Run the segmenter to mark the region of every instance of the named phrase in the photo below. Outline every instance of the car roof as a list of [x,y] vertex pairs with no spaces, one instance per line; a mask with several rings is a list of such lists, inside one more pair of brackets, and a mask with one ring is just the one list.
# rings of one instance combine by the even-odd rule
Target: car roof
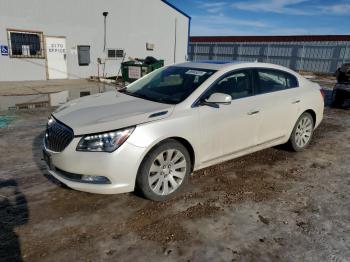
[[231,62],[213,61],[208,61],[204,62],[187,62],[173,65],[175,66],[182,67],[187,67],[199,69],[217,70],[218,71],[228,68],[232,67],[233,68],[238,68],[240,67],[245,68],[250,67],[265,68],[281,70],[291,73],[295,75],[297,74],[297,73],[290,69],[280,65],[268,63],[259,62],[235,61]]
[[188,62],[177,64],[174,65],[180,67],[185,67],[201,69],[216,70],[220,70],[222,69],[233,65],[242,64],[246,63],[247,62],[237,61],[232,62],[214,61],[203,61],[198,62]]

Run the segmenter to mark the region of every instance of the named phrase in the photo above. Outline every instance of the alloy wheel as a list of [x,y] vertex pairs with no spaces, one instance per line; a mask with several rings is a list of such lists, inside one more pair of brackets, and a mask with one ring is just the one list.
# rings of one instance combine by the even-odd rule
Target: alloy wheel
[[173,149],[169,149],[162,152],[156,157],[151,166],[149,171],[148,178],[148,182],[151,189],[155,194],[160,195],[168,195],[175,191],[182,183],[185,177],[187,169],[187,163],[185,157],[179,150]]
[[304,118],[301,118],[297,126],[295,133],[295,142],[299,148],[302,148],[306,146],[310,140],[312,133],[313,128],[313,124],[310,118],[306,116],[302,117]]

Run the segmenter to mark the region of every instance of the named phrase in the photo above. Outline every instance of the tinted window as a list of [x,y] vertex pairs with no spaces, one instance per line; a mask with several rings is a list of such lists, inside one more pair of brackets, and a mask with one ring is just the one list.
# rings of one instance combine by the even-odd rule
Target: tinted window
[[257,69],[257,93],[259,94],[273,92],[287,89],[296,87],[298,86],[298,82],[295,76],[292,75],[288,73],[282,71],[269,69]]
[[141,79],[129,85],[123,92],[130,95],[149,100],[159,102],[172,104],[176,104],[181,102],[185,99],[206,80],[213,74],[216,72],[215,70],[201,69],[182,67],[171,66],[152,72]]
[[252,95],[253,93],[253,89],[251,84],[250,71],[248,70],[244,70],[240,71],[236,71],[226,76],[220,80],[211,88],[209,92],[206,96],[207,97],[214,93],[222,93],[230,95],[233,99],[237,99],[247,97]]

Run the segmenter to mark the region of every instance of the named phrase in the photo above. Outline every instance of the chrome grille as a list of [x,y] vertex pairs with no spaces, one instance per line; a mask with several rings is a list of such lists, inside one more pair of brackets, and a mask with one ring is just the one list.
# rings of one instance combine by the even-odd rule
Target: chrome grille
[[51,123],[48,126],[46,130],[45,139],[45,144],[46,148],[52,151],[57,152],[62,152],[69,144],[73,139],[74,138],[74,134],[72,129],[65,125],[53,119]]

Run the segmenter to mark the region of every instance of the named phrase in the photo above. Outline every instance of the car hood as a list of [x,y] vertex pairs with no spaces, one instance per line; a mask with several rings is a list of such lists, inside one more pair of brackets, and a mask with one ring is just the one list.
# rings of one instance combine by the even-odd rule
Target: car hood
[[55,118],[73,129],[75,135],[81,135],[101,132],[114,130],[160,119],[168,117],[173,111],[174,105],[164,104],[138,98],[115,91],[114,91],[88,96],[71,101],[57,109],[53,114]]

